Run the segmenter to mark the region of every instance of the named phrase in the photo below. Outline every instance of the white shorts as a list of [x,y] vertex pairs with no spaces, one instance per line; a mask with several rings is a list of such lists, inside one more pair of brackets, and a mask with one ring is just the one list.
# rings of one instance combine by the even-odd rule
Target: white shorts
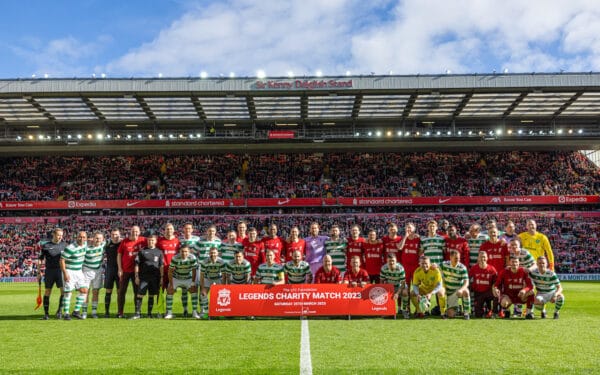
[[204,281],[204,285],[202,285],[206,288],[210,288],[211,285],[215,284],[217,285],[222,284],[222,280],[217,279],[215,280],[205,278]]
[[549,293],[539,293],[535,296],[535,300],[543,304],[549,303],[555,296],[556,294],[556,292],[551,292]]
[[83,273],[86,284],[87,285],[92,289],[99,289],[101,288],[103,283],[102,276],[102,269],[91,269],[84,267],[83,269]]
[[71,270],[67,269],[66,272],[69,277],[69,281],[64,283],[64,291],[69,292],[83,288],[88,288],[88,284],[86,284],[85,278],[82,270]]
[[191,278],[189,279],[181,279],[173,278],[173,290],[177,290],[178,288],[187,289],[185,290],[190,289],[191,286],[195,284]]
[[459,305],[459,299],[461,299],[461,297],[458,297],[457,292],[456,290],[455,292],[450,295],[447,296],[447,302],[446,302],[448,310],[449,309],[454,309],[458,307]]

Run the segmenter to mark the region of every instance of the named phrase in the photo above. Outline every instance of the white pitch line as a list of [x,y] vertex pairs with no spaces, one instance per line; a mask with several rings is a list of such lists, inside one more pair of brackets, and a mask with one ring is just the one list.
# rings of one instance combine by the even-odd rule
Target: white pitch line
[[312,375],[312,364],[310,348],[310,340],[309,331],[308,320],[304,319],[301,322],[301,340],[300,363],[300,375]]

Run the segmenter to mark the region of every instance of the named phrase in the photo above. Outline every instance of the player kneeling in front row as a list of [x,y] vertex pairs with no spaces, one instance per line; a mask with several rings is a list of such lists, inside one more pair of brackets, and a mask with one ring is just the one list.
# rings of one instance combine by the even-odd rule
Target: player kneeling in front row
[[501,318],[510,318],[510,313],[508,309],[512,304],[527,303],[527,310],[526,319],[533,319],[532,307],[533,303],[533,285],[527,271],[519,265],[519,258],[511,256],[509,262],[510,266],[501,271],[494,286],[493,292],[495,297],[499,299],[502,310],[500,312],[498,316]]
[[208,308],[209,306],[208,295],[211,285],[220,284],[223,282],[223,277],[226,265],[226,264],[219,256],[219,252],[218,247],[214,246],[209,249],[209,257],[200,263],[200,276],[201,308],[202,310],[200,315],[194,308],[193,312],[193,316],[196,320],[201,318],[208,319]]
[[469,320],[470,318],[471,303],[469,289],[469,278],[466,266],[460,263],[460,253],[455,249],[450,250],[450,260],[443,262],[441,267],[442,271],[444,284],[447,295],[447,313],[448,317],[453,318],[456,314],[459,304],[458,300],[461,299],[464,313],[464,319]]
[[275,252],[272,250],[267,250],[265,253],[266,262],[259,265],[255,277],[255,284],[280,285],[285,283],[284,275],[284,269],[282,265],[275,263]]
[[559,312],[564,303],[564,297],[562,293],[562,287],[560,281],[554,271],[548,269],[548,262],[546,257],[540,256],[537,260],[537,269],[530,272],[530,276],[537,291],[535,298],[534,303],[537,308],[542,310],[541,315],[542,319],[546,318],[545,304],[551,302],[555,303],[554,319],[559,319]]
[[190,253],[190,249],[186,244],[179,249],[179,254],[178,254],[172,258],[168,273],[169,283],[166,299],[166,312],[165,319],[172,319],[173,317],[172,309],[173,301],[173,296],[178,287],[191,292],[193,310],[196,311],[198,298],[197,287],[194,283],[198,266],[197,258],[192,254]]
[[135,300],[135,313],[132,319],[137,319],[141,318],[141,308],[143,297],[148,292],[148,297],[147,306],[148,310],[147,314],[148,318],[152,318],[152,313],[155,297],[159,294],[159,289],[162,285],[164,256],[162,251],[156,247],[157,239],[157,235],[152,235],[147,238],[147,248],[139,251],[135,259],[135,265],[134,270],[135,278],[135,282],[138,287],[138,293]]
[[364,287],[370,283],[370,277],[368,273],[365,269],[361,268],[361,262],[359,256],[353,256],[351,259],[351,266],[349,270],[344,274],[343,281],[351,287]]
[[387,258],[387,263],[382,266],[380,276],[381,283],[394,285],[394,293],[393,298],[396,302],[400,297],[401,301],[400,309],[403,315],[404,319],[409,319],[410,312],[409,307],[409,296],[408,289],[406,285],[405,275],[405,271],[402,265],[397,262],[396,255],[393,253],[388,253]]
[[498,275],[495,268],[487,263],[488,257],[486,251],[479,251],[477,263],[469,269],[470,277],[470,283],[474,304],[474,309],[475,317],[481,318],[485,316],[487,318],[492,318],[493,314],[498,311],[498,302],[493,293],[493,286]]
[[333,265],[333,257],[330,255],[325,255],[323,259],[323,266],[318,269],[313,280],[315,284],[326,284],[330,283],[337,284],[342,284],[342,278],[341,273],[339,269]]
[[446,312],[446,297],[445,290],[442,284],[442,277],[440,269],[436,267],[432,267],[430,258],[423,255],[420,259],[420,265],[415,271],[413,277],[411,295],[411,300],[416,309],[417,316],[420,318],[424,318],[424,313],[429,309],[431,297],[436,294],[439,300],[440,310],[443,319],[447,319]]

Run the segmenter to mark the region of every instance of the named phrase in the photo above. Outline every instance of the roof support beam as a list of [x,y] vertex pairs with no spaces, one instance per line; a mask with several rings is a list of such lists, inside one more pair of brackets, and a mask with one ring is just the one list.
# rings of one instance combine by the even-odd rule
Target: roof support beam
[[138,95],[134,96],[140,106],[148,118],[153,121],[156,121],[157,119],[155,115],[152,111],[147,103],[144,98]]
[[202,106],[197,96],[193,95],[191,97],[192,102],[197,113],[201,120],[205,122],[207,121],[207,118]]
[[417,96],[418,98],[418,93],[412,93],[408,99],[402,114],[402,119],[407,119],[410,114],[415,103]]
[[459,116],[462,111],[468,103],[472,97],[473,96],[473,92],[465,94],[465,95],[461,101],[452,115],[453,120],[454,119]]
[[256,108],[255,104],[254,99],[252,96],[248,95],[247,97],[246,95],[246,102],[248,109],[249,115],[252,120],[257,120],[257,115]]
[[514,110],[525,98],[528,94],[528,92],[522,92],[511,104],[503,114],[501,118],[505,118],[509,116]]
[[96,115],[98,119],[102,121],[106,121],[106,117],[103,114],[88,97],[82,97],[81,99],[92,112]]
[[354,103],[352,111],[352,115],[351,115],[353,119],[357,119],[359,114],[360,110],[362,104],[363,94],[357,94],[355,97]]
[[303,122],[307,121],[308,117],[308,96],[305,94],[304,94],[301,96],[300,107],[301,118]]
[[54,116],[53,116],[38,102],[33,98],[28,96],[28,97],[23,98],[40,112],[45,117],[49,120],[54,121],[56,120]]
[[582,95],[583,95],[583,91],[578,91],[580,92],[577,92],[566,102],[556,111],[554,113],[552,117],[553,119],[557,117],[563,112],[572,104]]

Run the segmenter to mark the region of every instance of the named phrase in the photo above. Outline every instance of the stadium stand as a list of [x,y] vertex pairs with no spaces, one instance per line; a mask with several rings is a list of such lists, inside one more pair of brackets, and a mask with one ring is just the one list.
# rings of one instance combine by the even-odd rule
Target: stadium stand
[[0,159],[0,201],[26,201],[111,199],[248,198],[437,196],[544,195],[592,195],[600,193],[600,173],[597,167],[579,152],[532,152],[514,151],[497,153],[445,153],[441,152],[415,153],[361,153],[220,155],[216,156],[196,155],[99,156],[83,157],[55,156]]

